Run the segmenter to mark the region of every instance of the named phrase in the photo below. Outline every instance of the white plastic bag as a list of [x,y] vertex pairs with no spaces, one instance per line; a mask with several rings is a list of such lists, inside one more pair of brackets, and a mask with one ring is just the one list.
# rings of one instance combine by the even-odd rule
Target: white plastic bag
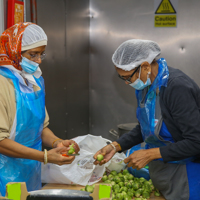
[[80,136],[72,139],[80,146],[80,155],[75,157],[75,159],[72,164],[59,166],[59,165],[49,163],[45,165],[42,163],[42,183],[49,183],[72,184],[77,184],[85,186],[86,184],[91,185],[97,182],[101,179],[106,168],[113,171],[117,166],[117,171],[119,171],[125,167],[125,165],[122,161],[126,156],[122,153],[116,153],[111,160],[107,163],[101,166],[93,164],[94,160],[93,155],[100,149],[107,145],[106,141],[107,142],[112,142],[100,136],[95,136],[88,134],[89,135]]
[[126,165],[123,160],[126,158],[125,154],[123,153],[116,153],[111,160],[111,161],[108,167],[106,167],[106,171],[113,171],[113,170],[118,172],[118,173],[126,167]]

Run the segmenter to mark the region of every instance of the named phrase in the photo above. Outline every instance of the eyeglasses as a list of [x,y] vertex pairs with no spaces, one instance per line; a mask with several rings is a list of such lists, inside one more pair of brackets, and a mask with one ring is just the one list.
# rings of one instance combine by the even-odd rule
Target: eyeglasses
[[30,60],[36,61],[37,60],[40,58],[42,60],[44,60],[47,54],[45,53],[40,54],[42,55],[36,54],[31,54],[27,52],[25,52],[26,54],[30,56]]
[[130,81],[133,76],[138,70],[141,66],[140,64],[136,69],[127,79],[122,76],[118,74],[118,77],[123,80],[130,84],[133,82]]

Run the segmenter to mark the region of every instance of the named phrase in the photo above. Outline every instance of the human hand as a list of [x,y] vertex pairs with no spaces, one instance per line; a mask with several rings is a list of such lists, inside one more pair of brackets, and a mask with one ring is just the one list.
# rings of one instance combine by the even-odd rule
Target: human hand
[[76,155],[80,150],[79,146],[78,145],[75,141],[71,140],[61,140],[61,142],[57,144],[57,147],[67,147],[69,151],[70,147],[68,146],[74,144],[73,147],[75,150]]
[[138,170],[144,167],[151,161],[155,159],[161,158],[161,156],[159,148],[151,148],[153,149],[148,149],[144,150],[144,149],[136,151],[133,152],[130,156],[125,159],[124,158],[124,162],[128,165],[126,166],[131,167],[134,169],[136,168]]
[[47,152],[47,155],[48,163],[53,163],[59,165],[70,164],[74,161],[75,157],[76,156],[62,156],[62,154],[67,154],[69,148],[65,147],[59,147],[52,149]]
[[[94,162],[95,165],[100,164],[98,165],[102,165],[109,161],[114,155],[116,152],[114,148],[109,144],[110,145],[108,145],[104,147],[98,151],[96,153],[93,158],[97,161]],[[104,159],[100,162],[95,159],[97,159],[97,155],[98,155],[100,154],[104,156]]]

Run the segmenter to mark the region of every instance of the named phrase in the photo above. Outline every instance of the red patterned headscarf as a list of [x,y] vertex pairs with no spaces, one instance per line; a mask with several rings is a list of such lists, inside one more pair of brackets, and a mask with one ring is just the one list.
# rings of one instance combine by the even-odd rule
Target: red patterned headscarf
[[21,59],[21,49],[22,37],[26,27],[32,24],[33,23],[27,22],[23,23],[20,23],[16,24],[8,29],[4,31],[0,37],[0,66],[3,65],[11,65],[15,67],[16,69],[21,70],[22,70],[21,65],[20,67],[19,63]]

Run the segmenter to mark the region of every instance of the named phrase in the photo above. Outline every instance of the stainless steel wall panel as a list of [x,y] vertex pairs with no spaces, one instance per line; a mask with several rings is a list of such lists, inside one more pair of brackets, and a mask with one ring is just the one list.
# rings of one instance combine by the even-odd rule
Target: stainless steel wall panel
[[89,0],[82,0],[84,1],[75,0],[71,1],[69,0],[67,2],[66,17],[67,21],[66,32],[66,50],[68,69],[67,75],[66,79],[68,80],[68,88],[67,86],[68,100],[69,104],[68,105],[67,124],[69,128],[69,132],[73,136],[89,134],[89,16],[88,18],[89,10]]
[[78,135],[88,134],[89,130],[89,84],[88,80],[89,68],[89,20],[88,15],[89,5],[89,1],[85,0],[79,2],[75,0],[71,1],[59,0],[56,1],[52,0],[45,0],[41,1],[37,1],[38,23],[45,31],[48,37],[48,44],[46,49],[47,57],[42,64],[41,67],[45,81],[46,89],[46,104],[50,117],[50,124],[49,126],[55,134],[62,138],[72,138]]
[[112,55],[117,47],[126,40],[136,38],[152,40],[156,41],[160,45],[162,52],[161,57],[165,58],[169,66],[180,69],[191,77],[200,85],[199,72],[199,63],[198,61],[200,49],[200,24],[198,23],[200,16],[199,9],[200,5],[200,1],[196,0],[189,1],[185,0],[178,1],[177,28],[154,28],[154,0],[108,0],[90,0],[90,50],[90,110],[90,132],[95,135],[102,135],[107,138],[113,139],[108,132],[112,127],[116,129],[118,124],[136,122],[136,102],[134,89],[126,85],[123,81],[118,78],[111,60]]
[[[50,115],[50,127],[55,133],[61,137],[71,137],[90,133],[96,135],[101,135],[112,140],[114,138],[110,136],[109,131],[112,127],[116,129],[118,124],[136,122],[136,102],[134,89],[126,85],[123,81],[118,78],[111,60],[112,55],[117,47],[123,42],[129,39],[136,38],[147,39],[156,41],[160,46],[162,50],[162,57],[166,58],[168,65],[182,70],[196,81],[200,86],[199,73],[199,65],[198,60],[200,47],[198,44],[200,37],[199,11],[200,1],[196,0],[179,0],[178,4],[177,23],[177,28],[154,28],[154,0],[90,0],[59,0],[55,1],[51,0],[44,0],[42,1],[37,1],[38,7],[38,24],[42,26],[47,33],[49,39],[47,49],[48,57],[41,66],[46,84],[46,98],[47,108]],[[26,1],[28,6],[29,0]]]

